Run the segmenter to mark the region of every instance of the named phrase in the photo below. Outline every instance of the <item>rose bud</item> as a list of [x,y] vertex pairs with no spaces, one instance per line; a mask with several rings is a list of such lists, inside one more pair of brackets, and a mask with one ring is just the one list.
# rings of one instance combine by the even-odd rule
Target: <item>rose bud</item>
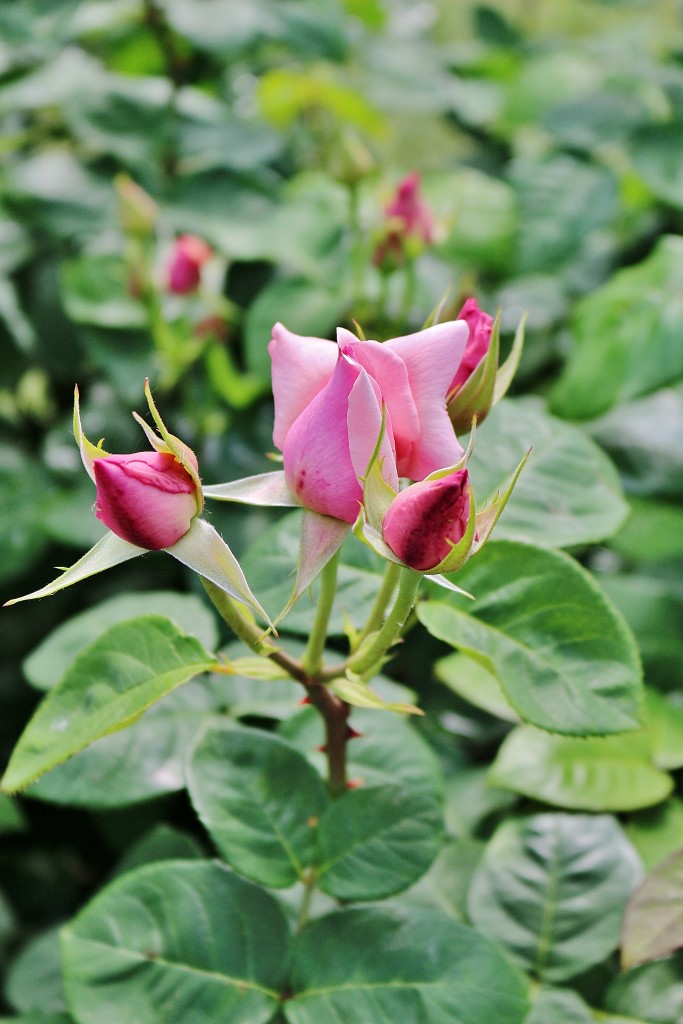
[[212,256],[212,250],[203,240],[193,235],[183,235],[176,240],[173,247],[167,269],[167,289],[174,294],[183,295],[192,293],[197,289],[200,283],[202,266]]
[[458,391],[467,381],[489,351],[494,320],[490,315],[480,309],[475,298],[468,298],[459,313],[457,319],[466,321],[469,329],[469,334],[462,360],[450,386],[449,393]]
[[441,564],[453,553],[453,549],[466,537],[473,507],[467,470],[462,469],[437,479],[429,479],[414,484],[401,491],[392,502],[384,516],[382,526],[384,542],[405,565],[422,572],[430,572],[438,566],[444,571],[453,571],[463,563],[469,552],[458,553],[457,564]]
[[97,487],[96,516],[116,535],[134,545],[150,550],[160,550],[171,546],[187,533],[195,516],[201,511],[196,484],[188,472],[170,453],[156,452],[143,452],[127,455],[112,455],[94,460],[93,467]]
[[382,270],[390,271],[404,262],[407,254],[407,242],[417,246],[428,245],[433,241],[434,223],[431,212],[420,196],[420,175],[416,171],[405,176],[399,184],[393,198],[385,207],[385,228],[373,254],[373,263]]

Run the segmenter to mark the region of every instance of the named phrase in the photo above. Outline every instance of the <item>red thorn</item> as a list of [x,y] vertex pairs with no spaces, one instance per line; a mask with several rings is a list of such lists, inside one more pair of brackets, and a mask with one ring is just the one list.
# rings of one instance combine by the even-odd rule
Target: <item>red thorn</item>
[[328,748],[327,749],[327,745],[320,745],[316,747],[317,752],[326,753]]
[[346,786],[347,789],[352,790],[360,787],[363,783],[363,779],[353,779],[347,781]]
[[311,700],[309,696],[305,696],[297,702],[297,706],[302,706],[309,705],[311,704]]
[[360,738],[364,735],[357,731],[351,726],[347,726],[346,735],[347,740],[355,738]]

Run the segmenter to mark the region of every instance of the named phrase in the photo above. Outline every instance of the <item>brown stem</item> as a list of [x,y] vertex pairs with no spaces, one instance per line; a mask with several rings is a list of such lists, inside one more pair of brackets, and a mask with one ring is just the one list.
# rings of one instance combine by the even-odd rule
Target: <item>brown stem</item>
[[346,748],[348,736],[348,720],[351,708],[325,686],[317,682],[309,682],[306,687],[310,701],[323,718],[325,725],[325,750],[328,766],[328,785],[332,796],[339,796],[347,790],[346,760]]

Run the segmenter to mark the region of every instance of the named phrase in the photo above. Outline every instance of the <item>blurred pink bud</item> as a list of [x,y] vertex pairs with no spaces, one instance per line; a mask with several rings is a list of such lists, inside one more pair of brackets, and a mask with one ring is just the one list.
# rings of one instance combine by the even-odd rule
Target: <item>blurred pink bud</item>
[[460,470],[438,479],[425,480],[412,485],[400,492],[390,505],[383,519],[383,539],[398,558],[407,565],[419,571],[428,572],[436,567],[451,553],[452,549],[465,535],[470,517],[469,479],[467,470]]
[[466,321],[469,329],[469,334],[462,360],[449,388],[449,393],[460,389],[466,382],[489,350],[493,323],[493,318],[480,309],[475,298],[468,298],[461,309],[457,319]]
[[434,232],[434,221],[430,210],[420,196],[420,176],[418,172],[412,172],[404,177],[399,184],[393,197],[385,207],[386,224],[384,233],[377,245],[372,259],[376,266],[388,269],[401,265],[405,257],[405,239],[414,239],[427,245],[432,244]]
[[170,292],[180,295],[188,294],[196,290],[200,282],[202,265],[212,256],[212,250],[205,241],[193,235],[181,235],[175,242],[172,250],[167,269],[167,285]]
[[196,485],[188,472],[170,453],[144,452],[125,455],[111,455],[93,460],[93,468],[97,486],[96,515],[113,533],[132,544],[150,550],[160,550],[171,546],[187,533],[200,508]]

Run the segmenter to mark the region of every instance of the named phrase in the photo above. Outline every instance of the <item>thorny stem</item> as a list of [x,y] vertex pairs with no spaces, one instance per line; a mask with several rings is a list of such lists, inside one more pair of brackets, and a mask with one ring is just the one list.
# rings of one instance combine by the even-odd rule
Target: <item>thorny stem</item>
[[325,747],[328,765],[328,785],[333,796],[337,796],[346,790],[346,761],[347,723],[351,708],[320,681],[319,675],[308,674],[302,663],[274,645],[272,641],[264,636],[262,628],[242,610],[241,606],[220,588],[201,576],[204,589],[219,613],[236,635],[255,653],[269,658],[285,670],[289,676],[303,685],[310,701],[323,718],[325,725]]

